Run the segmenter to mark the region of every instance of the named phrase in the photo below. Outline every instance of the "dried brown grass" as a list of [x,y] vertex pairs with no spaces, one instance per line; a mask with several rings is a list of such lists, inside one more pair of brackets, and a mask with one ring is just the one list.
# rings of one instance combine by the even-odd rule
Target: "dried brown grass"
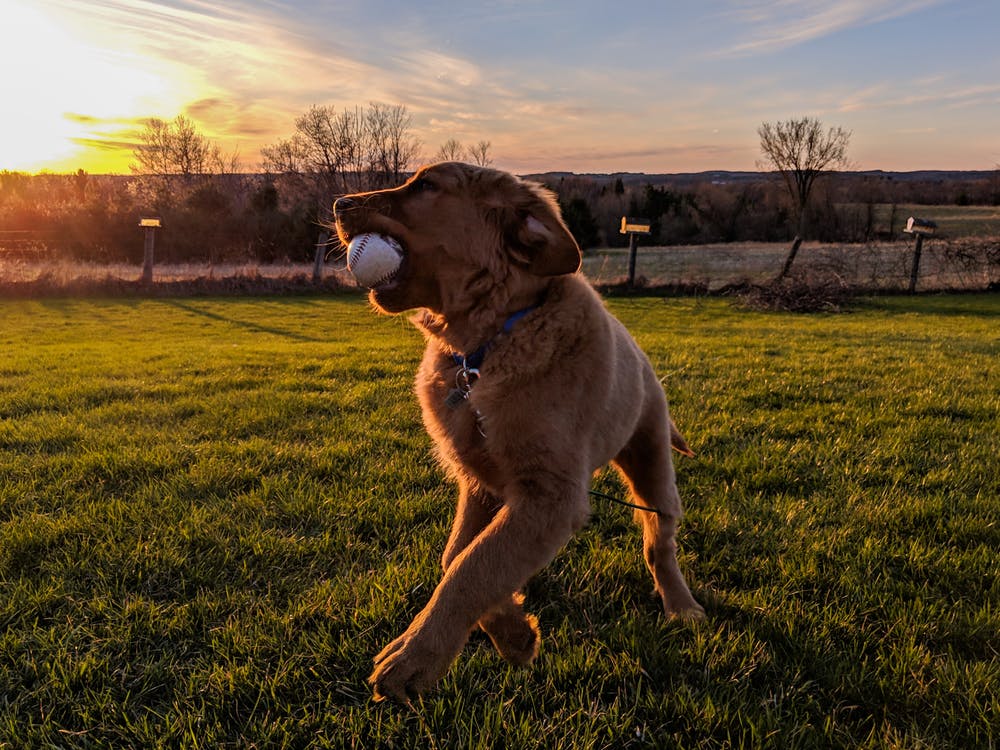
[[0,297],[21,298],[64,296],[146,296],[157,297],[180,296],[236,296],[248,294],[297,294],[321,291],[339,291],[356,288],[353,278],[343,267],[326,268],[319,282],[312,280],[312,264],[187,264],[155,266],[152,284],[142,282],[142,267],[125,264],[104,265],[89,263],[58,262],[53,264],[19,261],[0,261]]
[[[612,295],[736,295],[749,304],[771,309],[831,309],[842,306],[845,289],[854,293],[907,291],[912,260],[912,245],[900,242],[859,245],[827,245],[805,243],[793,267],[794,279],[780,285],[773,284],[787,251],[787,244],[742,243],[723,245],[639,248],[637,283],[631,288],[626,284],[627,250],[604,250],[584,258],[584,273],[604,293]],[[312,264],[274,264],[246,263],[157,265],[152,285],[142,284],[139,265],[15,259],[0,254],[0,297],[81,296],[145,296],[287,294],[357,289],[341,258],[326,267],[319,284],[312,282]],[[954,239],[932,238],[924,244],[917,291],[976,291],[1000,289],[1000,237]]]
[[[643,277],[645,290],[673,287],[702,286],[714,294],[731,292],[733,288],[753,285],[767,286],[777,277],[788,251],[787,243],[735,243],[723,245],[653,247],[639,247],[636,278]],[[804,274],[806,278],[838,279],[852,289],[874,292],[907,291],[913,256],[912,241],[847,245],[803,244],[793,267],[792,274]],[[924,242],[917,291],[961,291],[984,290],[1000,282],[1000,237],[953,239],[935,237]],[[615,249],[593,253],[584,259],[584,272],[596,285],[614,288],[624,285],[628,257],[627,250]]]

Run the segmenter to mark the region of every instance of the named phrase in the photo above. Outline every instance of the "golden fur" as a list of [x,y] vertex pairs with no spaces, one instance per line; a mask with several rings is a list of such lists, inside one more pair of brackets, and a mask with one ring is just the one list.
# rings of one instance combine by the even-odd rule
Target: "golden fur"
[[[422,169],[400,188],[342,197],[335,207],[338,234],[345,244],[358,233],[375,232],[395,237],[406,251],[402,268],[394,281],[370,291],[373,306],[389,314],[418,309],[414,322],[426,335],[426,350],[415,381],[424,421],[444,466],[460,486],[457,514],[442,560],[444,574],[427,605],[404,632],[377,656],[371,679],[376,695],[405,701],[429,688],[445,673],[477,625],[487,633],[501,654],[513,664],[528,664],[537,656],[540,640],[537,619],[523,610],[520,591],[530,576],[547,564],[589,517],[588,489],[592,474],[611,460],[626,478],[636,501],[661,512],[635,511],[644,533],[644,555],[667,615],[698,618],[705,614],[688,589],[676,560],[675,529],[682,512],[669,448],[690,452],[670,418],[662,387],[645,355],[579,273],[580,253],[550,192],[502,171],[446,162]],[[446,405],[460,369],[453,356],[473,352],[488,345],[480,374],[463,402]],[[532,307],[507,333],[502,329],[509,315]]]

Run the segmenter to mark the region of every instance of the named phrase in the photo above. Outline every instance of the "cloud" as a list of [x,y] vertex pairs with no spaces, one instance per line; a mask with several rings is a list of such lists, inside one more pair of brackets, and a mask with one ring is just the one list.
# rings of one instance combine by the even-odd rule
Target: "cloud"
[[748,0],[724,15],[725,19],[747,28],[746,41],[739,42],[720,52],[722,57],[736,57],[771,53],[802,44],[848,29],[866,26],[900,18],[946,2],[942,0],[841,0],[834,2],[821,0]]
[[130,128],[137,129],[144,125],[149,118],[145,117],[103,117],[85,113],[77,112],[66,112],[62,114],[65,120],[83,125],[87,125],[95,129],[126,126]]
[[104,138],[73,137],[69,140],[74,143],[85,148],[96,151],[121,153],[130,155],[135,149],[137,144],[135,141],[123,140],[115,140]]
[[742,145],[698,143],[667,145],[643,145],[625,148],[562,146],[546,141],[533,147],[520,149],[517,159],[504,159],[504,166],[520,173],[551,171],[701,171],[697,164],[724,163],[738,157],[743,160],[746,156],[746,148]]
[[903,110],[931,105],[939,109],[958,110],[985,105],[995,105],[1000,103],[1000,84],[959,85],[941,75],[934,78],[891,86],[887,84],[877,84],[860,91],[853,92],[840,103],[838,110],[842,112],[851,112],[889,110]]
[[258,107],[251,103],[216,97],[210,97],[194,101],[185,107],[185,114],[213,133],[221,133],[249,138],[270,137],[280,125],[272,113],[258,111]]
[[125,165],[131,160],[139,141],[139,135],[147,118],[106,118],[75,112],[68,112],[63,115],[65,120],[81,127],[79,134],[68,137],[68,142],[90,154],[100,154],[101,158],[110,159],[120,165]]
[[82,114],[78,113],[68,112],[62,116],[68,121],[85,125],[93,125],[101,123],[102,119],[89,115]]
[[62,115],[65,120],[80,126],[80,134],[67,138],[71,143],[104,153],[115,152],[132,152],[138,144],[140,132],[149,118],[108,118],[75,112],[67,112]]

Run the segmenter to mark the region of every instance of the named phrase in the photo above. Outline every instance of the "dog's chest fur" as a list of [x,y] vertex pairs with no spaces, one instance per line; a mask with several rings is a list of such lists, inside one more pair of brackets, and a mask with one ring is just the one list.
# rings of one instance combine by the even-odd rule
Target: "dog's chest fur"
[[[615,409],[613,387],[634,393],[637,384],[609,377],[617,368],[618,352],[607,358],[596,353],[614,351],[610,318],[593,290],[581,279],[573,275],[552,283],[544,303],[510,330],[493,338],[478,379],[472,386],[467,399],[457,400],[451,394],[463,383],[455,381],[460,368],[452,356],[450,346],[425,327],[427,347],[416,378],[416,391],[422,407],[424,425],[435,444],[441,463],[454,477],[464,476],[497,493],[519,472],[548,468],[545,456],[562,456],[568,443],[584,463],[608,461],[621,445],[609,445],[619,439],[615,434],[593,436],[593,422],[587,415],[595,409]],[[586,365],[600,358],[600,367]],[[632,368],[629,381],[639,373]]]
[[428,348],[417,376],[416,390],[421,404],[425,427],[434,441],[440,460],[451,473],[471,474],[471,478],[486,486],[494,486],[498,481],[498,466],[490,454],[485,432],[488,425],[488,419],[477,410],[475,387],[469,393],[469,397],[456,403],[453,392],[456,388],[456,375],[460,368],[432,344]]

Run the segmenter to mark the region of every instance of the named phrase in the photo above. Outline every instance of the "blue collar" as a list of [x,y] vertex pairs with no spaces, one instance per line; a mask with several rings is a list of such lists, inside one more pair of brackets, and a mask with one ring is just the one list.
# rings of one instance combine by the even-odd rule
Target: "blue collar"
[[[492,339],[467,355],[453,354],[452,356],[456,364],[468,372],[476,375],[495,339]],[[537,309],[540,305],[533,305],[516,312],[507,318],[500,333],[507,334],[511,332],[518,321],[531,312]]]

